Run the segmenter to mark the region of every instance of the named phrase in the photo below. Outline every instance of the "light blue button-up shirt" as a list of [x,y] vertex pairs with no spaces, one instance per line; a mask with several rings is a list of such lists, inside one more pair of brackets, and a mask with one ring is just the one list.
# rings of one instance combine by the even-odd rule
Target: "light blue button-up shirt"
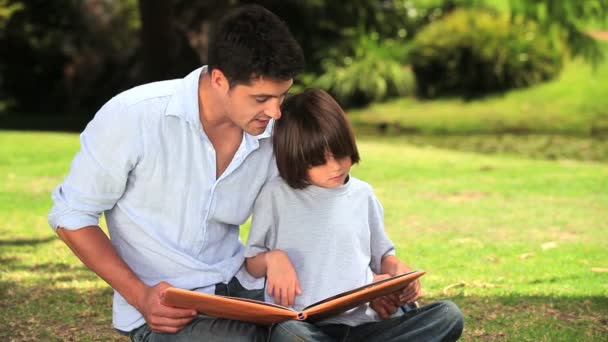
[[[270,139],[272,124],[259,137],[244,133],[241,143],[231,163],[220,177],[216,178],[216,157],[214,148],[204,132],[199,118],[198,85],[200,74],[207,71],[204,67],[194,71],[183,79],[158,82],[137,87],[117,95],[102,107],[81,135],[81,149],[74,158],[68,175],[52,194],[54,204],[48,216],[51,228],[75,229],[98,224],[100,216],[104,212],[112,244],[117,252],[145,284],[154,285],[161,281],[166,281],[177,287],[213,293],[215,284],[228,282],[235,274],[246,288],[260,288],[263,284],[249,276],[243,269],[244,247],[238,238],[239,227],[250,215],[254,201],[265,182],[277,174]],[[113,325],[120,331],[129,331],[145,323],[142,315],[115,291],[113,305]]]

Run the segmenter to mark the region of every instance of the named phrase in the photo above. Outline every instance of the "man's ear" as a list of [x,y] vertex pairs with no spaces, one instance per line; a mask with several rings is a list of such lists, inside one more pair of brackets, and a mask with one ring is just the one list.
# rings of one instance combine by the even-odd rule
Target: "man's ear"
[[213,69],[211,73],[211,83],[212,87],[225,93],[230,89],[230,86],[229,81],[221,70],[217,69]]

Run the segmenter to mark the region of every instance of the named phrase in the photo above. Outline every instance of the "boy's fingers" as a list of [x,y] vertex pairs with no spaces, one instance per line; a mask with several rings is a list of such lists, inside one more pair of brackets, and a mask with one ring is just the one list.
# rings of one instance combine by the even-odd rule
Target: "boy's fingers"
[[288,291],[288,306],[292,306],[294,302],[294,299],[295,289],[289,288]]
[[281,288],[282,305],[285,306],[289,306],[289,300],[288,293],[287,289],[283,288],[282,290]]

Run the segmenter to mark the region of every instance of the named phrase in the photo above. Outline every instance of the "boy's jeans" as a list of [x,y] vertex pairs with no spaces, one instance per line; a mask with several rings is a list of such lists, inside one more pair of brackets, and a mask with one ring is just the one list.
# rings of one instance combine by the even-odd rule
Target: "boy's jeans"
[[456,341],[462,333],[464,321],[462,313],[456,305],[449,301],[440,301],[406,312],[405,314],[377,322],[369,323],[354,327],[343,325],[334,325],[316,326],[310,323],[292,320],[280,323],[273,327],[271,341],[367,341],[387,342],[392,341]]
[[[292,341],[436,341],[456,341],[460,336],[463,329],[463,315],[454,303],[447,301],[440,301],[409,311],[402,315],[378,322],[370,323],[354,327],[343,325],[336,325],[316,326],[310,323],[292,320],[273,325],[271,336],[268,336],[269,328],[249,323],[219,319],[202,315],[176,334],[167,334],[152,332],[146,324],[128,333],[133,342],[164,342],[174,341],[178,342],[197,341]],[[265,299],[263,290],[248,290],[243,288],[237,279],[233,278],[229,284],[217,284],[215,294],[224,295],[261,300]]]

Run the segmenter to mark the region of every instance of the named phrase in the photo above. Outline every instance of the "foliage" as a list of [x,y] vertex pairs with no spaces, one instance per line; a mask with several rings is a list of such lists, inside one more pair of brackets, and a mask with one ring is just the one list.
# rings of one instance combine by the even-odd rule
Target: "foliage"
[[128,86],[128,72],[118,73],[116,69],[125,69],[136,46],[133,42],[139,28],[136,4],[135,0],[117,2],[88,0],[79,1],[9,0],[1,3],[3,10],[12,9],[10,15],[2,25],[0,33],[0,43],[5,51],[0,58],[0,73],[2,77],[2,97],[9,100],[10,109],[25,112],[43,113],[50,115],[50,109],[56,112],[70,112],[82,107],[97,106],[99,101],[94,94],[107,97],[122,87]]
[[[512,133],[521,134],[541,134],[589,137],[608,137],[608,96],[608,81],[608,59],[593,69],[579,58],[565,63],[565,68],[558,78],[529,88],[512,90],[505,93],[467,101],[459,98],[445,98],[429,101],[412,98],[405,98],[371,105],[362,109],[349,111],[349,116],[357,125],[375,127],[386,124],[391,130],[405,132],[438,135],[486,135]],[[608,42],[603,42],[604,49],[608,52]]]
[[604,25],[608,24],[608,1],[604,0],[562,0],[558,1],[546,0],[511,0],[510,2],[512,15],[515,19],[518,15],[523,15],[527,18],[531,19],[541,24],[544,32],[558,34],[563,37],[574,56],[581,56],[595,64],[600,62],[604,54],[598,42],[592,38],[586,30],[590,23]]
[[506,16],[478,10],[455,10],[447,16],[427,26],[415,38],[410,58],[420,94],[426,97],[432,97],[445,94],[462,94],[470,97],[494,91],[531,85],[551,78],[557,75],[561,68],[562,60],[562,50],[559,42],[543,36],[535,24],[522,18],[512,21]]
[[[388,98],[398,96],[403,96],[413,93],[414,81],[410,70],[403,65],[402,61],[406,55],[407,46],[391,40],[379,41],[377,35],[358,35],[357,43],[346,47],[337,47],[329,51],[328,56],[322,62],[322,72],[320,77],[309,75],[304,78],[306,85],[319,87],[328,90],[342,105],[347,107],[364,105],[372,101],[381,101]],[[349,53],[345,53],[349,46],[353,50]]]

